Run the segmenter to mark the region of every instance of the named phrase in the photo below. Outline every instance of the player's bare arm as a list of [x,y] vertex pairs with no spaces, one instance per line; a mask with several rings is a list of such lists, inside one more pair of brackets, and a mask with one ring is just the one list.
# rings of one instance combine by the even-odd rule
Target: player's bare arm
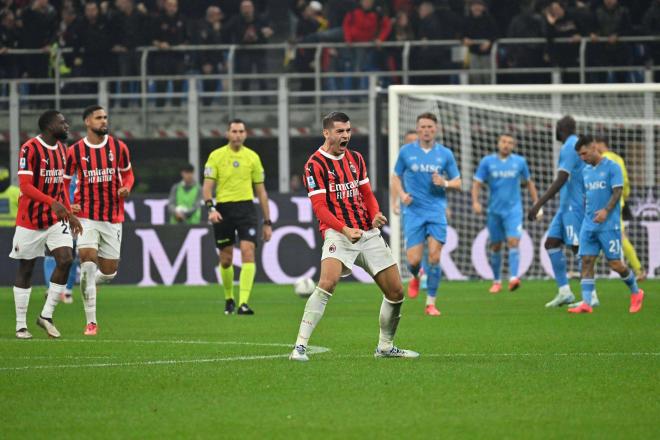
[[69,224],[71,233],[74,239],[81,235],[83,231],[83,228],[81,223],[78,218],[74,215],[70,215],[69,218]]
[[537,218],[537,215],[542,206],[555,195],[569,178],[569,173],[563,170],[559,170],[555,179],[551,185],[546,191],[540,198],[530,209],[528,213],[528,220],[533,221]]
[[602,223],[606,220],[609,213],[613,210],[620,198],[623,190],[621,186],[612,188],[612,194],[605,208],[597,211],[593,220],[597,223]]
[[398,202],[399,198],[403,204],[407,206],[411,204],[413,200],[411,195],[404,191],[402,183],[400,177],[394,174],[391,179],[391,196],[395,214],[399,214],[400,210]]
[[461,189],[462,182],[461,177],[450,180],[444,179],[437,171],[432,174],[432,181],[435,186],[442,187],[446,189],[450,189],[459,190]]
[[479,201],[479,197],[481,189],[481,182],[474,180],[471,191],[472,205],[474,213],[479,214],[479,215],[483,213],[483,207]]
[[208,210],[208,220],[212,223],[219,223],[223,220],[221,214],[217,211],[213,202],[213,192],[215,188],[215,180],[211,179],[205,178],[203,184],[202,192],[205,203]]
[[259,201],[261,207],[264,220],[262,231],[262,237],[263,241],[269,241],[272,235],[272,224],[270,216],[269,208],[267,191],[266,191],[264,183],[258,183],[254,185],[254,189],[257,197]]

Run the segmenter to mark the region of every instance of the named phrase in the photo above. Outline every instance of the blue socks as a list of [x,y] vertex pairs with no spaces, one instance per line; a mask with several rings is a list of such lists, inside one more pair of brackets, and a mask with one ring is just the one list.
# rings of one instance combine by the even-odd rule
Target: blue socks
[[440,284],[441,272],[439,264],[433,265],[429,264],[427,278],[427,293],[429,297],[435,297],[437,293],[438,288]]
[[509,271],[510,277],[518,277],[519,263],[520,257],[520,253],[518,248],[509,248]]
[[548,252],[553,270],[557,286],[560,288],[568,284],[567,273],[567,269],[565,256],[561,248],[553,248],[548,250]]
[[66,289],[69,291],[72,291],[76,281],[77,271],[79,263],[79,262],[78,258],[74,258],[73,262],[71,266],[69,274],[66,285]]
[[624,277],[622,275],[622,279],[625,284],[629,287],[631,294],[636,294],[640,291],[639,290],[634,272],[632,270],[628,270],[628,275]]
[[595,289],[595,279],[582,279],[581,282],[582,298],[583,302],[587,304],[587,305],[591,305],[592,300],[592,296]]
[[502,254],[502,250],[496,252],[491,250],[490,259],[490,263],[493,274],[493,280],[497,281],[501,280],[501,274]]

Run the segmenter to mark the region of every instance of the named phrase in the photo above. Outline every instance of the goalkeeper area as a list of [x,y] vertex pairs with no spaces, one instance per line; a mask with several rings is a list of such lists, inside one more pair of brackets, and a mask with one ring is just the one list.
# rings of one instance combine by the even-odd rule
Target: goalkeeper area
[[[448,234],[441,261],[444,276],[452,281],[472,278],[491,279],[492,272],[488,264],[486,217],[472,213],[470,191],[474,173],[482,157],[497,151],[497,140],[504,132],[511,135],[518,141],[513,152],[522,155],[527,161],[532,179],[541,195],[551,184],[557,173],[557,165],[561,142],[555,139],[556,122],[565,115],[570,115],[577,121],[577,135],[587,134],[605,139],[610,149],[624,159],[630,181],[630,193],[626,199],[631,214],[625,218],[627,235],[635,246],[643,266],[648,267],[651,278],[660,266],[660,257],[656,242],[660,230],[657,220],[660,214],[660,84],[629,84],[625,85],[592,84],[586,85],[398,86],[389,87],[388,109],[389,164],[395,163],[406,132],[415,129],[416,117],[426,111],[435,114],[439,120],[438,141],[451,149],[456,159],[463,183],[462,192],[448,191]],[[520,274],[526,278],[544,278],[553,276],[548,255],[543,247],[548,226],[557,209],[559,198],[559,193],[543,207],[545,216],[537,222],[524,221],[520,247]],[[405,249],[400,217],[390,211],[391,229],[390,244],[398,261],[405,262]],[[527,191],[523,191],[524,217],[532,204]],[[601,262],[600,275],[608,275],[605,264]],[[481,201],[485,202],[488,191],[484,191]],[[577,270],[577,263],[573,260],[572,270]]]
[[[27,320],[35,339],[21,342],[5,331],[0,339],[0,438],[287,438],[628,438],[643,439],[658,438],[660,337],[657,324],[660,308],[654,299],[660,283],[651,279],[643,284],[649,296],[641,313],[629,315],[626,287],[617,279],[597,284],[602,305],[594,316],[570,316],[565,309],[547,310],[542,305],[555,290],[553,281],[527,281],[523,290],[494,296],[486,293],[488,282],[443,283],[440,294],[443,316],[435,320],[423,315],[423,299],[406,300],[396,342],[399,346],[420,351],[420,359],[374,359],[381,294],[374,284],[340,283],[310,343],[314,348],[307,364],[287,361],[305,302],[294,294],[291,286],[258,283],[253,294],[255,317],[222,316],[223,299],[219,287],[172,286],[137,289],[133,286],[102,286],[97,300],[103,312],[99,336],[92,340],[83,338],[84,315],[78,290],[73,305],[59,304],[55,321],[63,338],[50,341],[34,323],[41,305],[39,290],[35,289]],[[8,327],[15,317],[10,287],[0,289],[0,320]]]

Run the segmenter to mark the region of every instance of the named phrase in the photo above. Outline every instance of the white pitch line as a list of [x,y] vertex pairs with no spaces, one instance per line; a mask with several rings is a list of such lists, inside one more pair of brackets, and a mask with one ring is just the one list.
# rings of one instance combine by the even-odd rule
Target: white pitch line
[[81,368],[96,368],[119,367],[140,366],[169,365],[199,363],[208,363],[238,361],[259,360],[282,358],[288,357],[288,354],[280,354],[276,355],[266,355],[242,356],[218,358],[179,360],[176,359],[128,362],[95,363],[89,364],[72,364],[50,365],[40,365],[16,367],[0,367],[0,371],[15,371],[20,370],[43,369]]
[[[230,357],[197,359],[179,359],[126,362],[114,362],[79,364],[41,365],[35,365],[15,367],[0,367],[0,371],[12,371],[40,369],[83,368],[95,368],[162,365],[169,365],[199,363],[227,362],[236,361],[263,360],[281,358],[287,358],[289,354],[271,355],[235,356]],[[107,343],[162,344],[229,345],[241,345],[275,347],[284,347],[291,348],[292,344],[276,343],[266,343],[231,341],[167,340],[127,340],[79,339],[75,340],[63,339],[56,342],[57,343],[66,342],[90,344],[103,342]],[[314,346],[308,346],[308,354],[318,354],[330,351],[328,347]],[[36,339],[32,342],[48,342],[52,343],[52,341],[44,339]],[[92,358],[84,356],[80,357],[70,356],[69,359],[81,359]]]

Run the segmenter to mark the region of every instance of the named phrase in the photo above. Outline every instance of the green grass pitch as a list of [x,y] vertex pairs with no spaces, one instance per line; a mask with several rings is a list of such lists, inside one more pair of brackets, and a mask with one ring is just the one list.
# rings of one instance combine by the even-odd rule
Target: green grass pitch
[[487,294],[487,282],[444,282],[438,302],[443,315],[437,318],[423,316],[423,299],[405,301],[396,345],[421,352],[419,360],[372,358],[377,338],[380,295],[375,285],[340,284],[310,344],[330,350],[312,355],[309,363],[294,363],[285,359],[295,338],[304,305],[289,286],[257,285],[253,294],[254,317],[222,315],[223,298],[218,286],[140,288],[132,286],[105,286],[99,289],[99,337],[83,337],[84,315],[78,292],[73,305],[59,304],[54,320],[63,335],[60,340],[49,340],[34,323],[43,303],[42,288],[34,289],[29,311],[29,325],[35,339],[22,342],[14,338],[14,306],[10,288],[0,288],[0,439],[62,438],[338,438],[524,438],[620,438],[624,439],[660,438],[660,302],[660,281],[643,283],[647,296],[642,312],[630,316],[625,286],[617,280],[597,283],[602,305],[591,315],[571,316],[564,309],[548,310],[542,306],[556,292],[552,281],[526,281],[517,293]]

